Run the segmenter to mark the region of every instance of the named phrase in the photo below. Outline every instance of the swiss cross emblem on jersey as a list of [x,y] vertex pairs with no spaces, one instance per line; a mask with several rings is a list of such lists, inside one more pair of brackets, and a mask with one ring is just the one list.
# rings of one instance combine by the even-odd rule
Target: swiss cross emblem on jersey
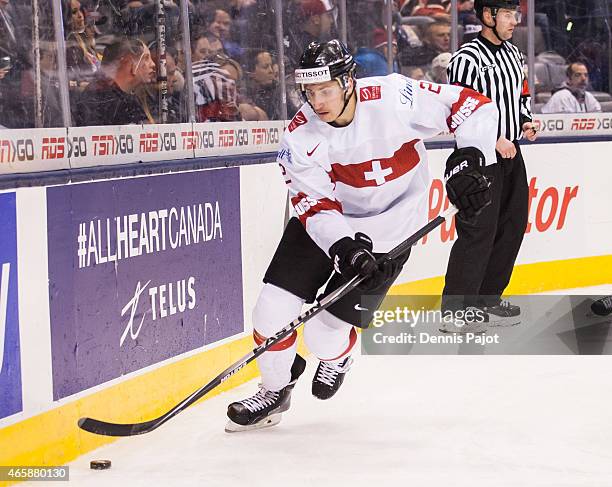
[[387,176],[390,176],[393,172],[392,166],[384,169],[383,170],[380,160],[372,160],[372,170],[364,172],[364,178],[368,181],[372,180],[379,186],[385,183]]
[[331,171],[328,172],[330,178],[334,184],[340,184],[354,188],[378,187],[397,179],[413,170],[420,163],[420,156],[418,151],[415,146],[419,141],[419,139],[406,142],[389,157],[385,158],[378,158],[366,161],[347,164],[337,163],[331,163]]
[[376,100],[381,98],[381,86],[367,86],[360,88],[359,97],[361,102],[367,101]]

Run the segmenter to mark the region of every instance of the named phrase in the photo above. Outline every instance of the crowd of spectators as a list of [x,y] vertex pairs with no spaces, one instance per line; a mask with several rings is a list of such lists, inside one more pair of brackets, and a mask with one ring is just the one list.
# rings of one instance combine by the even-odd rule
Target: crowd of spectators
[[[608,0],[584,0],[577,2],[562,0],[537,0],[535,4],[535,96],[533,107],[536,113],[612,111],[611,81],[609,77],[609,61],[612,56],[608,47],[611,34],[609,26],[612,21],[612,2]],[[415,78],[441,83],[447,82],[446,68],[451,58],[451,2],[447,0],[395,0],[392,32],[394,59],[391,70]],[[349,38],[357,47],[358,76],[380,75],[389,73],[387,58],[387,32],[384,17],[380,15],[384,2],[373,0],[369,2],[361,2],[354,15],[349,15]],[[458,33],[458,46],[478,36],[482,27],[475,13],[473,0],[457,0]],[[515,30],[512,41],[526,54],[527,50],[527,0],[521,0],[522,22]],[[363,32],[374,33],[369,40]],[[380,31],[386,40],[380,42]]]
[[[189,121],[187,79],[192,79],[196,122],[282,119],[280,72],[284,71],[288,116],[292,116],[302,102],[292,83],[292,73],[304,48],[312,41],[324,41],[340,35],[339,10],[335,0],[282,0],[284,69],[280,71],[274,0],[188,0],[190,39],[182,39],[180,0],[162,0],[165,13],[165,57],[166,83],[160,76],[160,66],[165,63],[159,52],[157,0],[62,0],[68,87],[73,125],[176,122]],[[598,8],[610,0],[585,0],[581,2],[539,0],[536,4],[535,112],[612,110],[609,83],[607,13]],[[446,70],[451,54],[451,2],[447,0],[395,0],[390,47],[383,0],[358,0],[347,2],[347,40],[355,55],[359,77],[400,72],[414,78],[446,83]],[[52,12],[49,6],[42,6],[36,50],[33,45],[32,0],[0,0],[0,127],[62,126]],[[457,4],[459,45],[476,37],[481,28],[474,11],[474,0],[459,0]],[[523,23],[517,27],[513,41],[525,52],[527,26],[524,14]],[[43,96],[43,111],[37,114],[34,98]],[[192,72],[187,74],[186,49],[191,54]]]

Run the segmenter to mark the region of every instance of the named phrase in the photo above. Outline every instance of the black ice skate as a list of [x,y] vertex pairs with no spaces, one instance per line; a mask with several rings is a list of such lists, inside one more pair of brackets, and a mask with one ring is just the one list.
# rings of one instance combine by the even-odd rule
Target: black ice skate
[[489,315],[489,321],[488,325],[491,326],[506,327],[518,325],[521,321],[520,317],[521,311],[519,306],[512,304],[506,300],[501,300],[500,303],[494,306],[485,306],[481,308],[484,311]]
[[612,312],[612,296],[607,296],[594,301],[591,305],[591,310],[595,315],[602,316],[609,316]]
[[229,433],[253,430],[273,426],[279,423],[283,412],[288,410],[290,406],[291,394],[293,388],[298,378],[305,371],[306,361],[299,355],[297,354],[291,369],[291,382],[285,387],[278,391],[271,391],[260,386],[260,390],[254,395],[243,400],[232,403],[228,406],[227,416],[230,420],[225,427],[225,431]]
[[441,315],[442,319],[439,328],[439,332],[457,334],[461,335],[466,334],[484,334],[489,324],[489,314],[481,309],[469,306],[464,309],[456,310],[444,310]]
[[312,394],[317,398],[323,400],[329,399],[338,391],[344,380],[345,375],[351,367],[353,360],[349,355],[347,358],[339,362],[334,362],[320,361],[319,365],[313,378],[312,385]]

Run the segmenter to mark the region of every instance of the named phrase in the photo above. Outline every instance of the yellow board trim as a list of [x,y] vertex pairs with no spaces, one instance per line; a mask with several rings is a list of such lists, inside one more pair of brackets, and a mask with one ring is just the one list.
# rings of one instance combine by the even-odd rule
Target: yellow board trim
[[[603,256],[589,257],[538,263],[519,265],[515,267],[508,287],[505,292],[506,295],[512,295],[529,294],[550,291],[594,286],[612,283],[612,254]],[[444,275],[407,283],[394,286],[388,294],[392,295],[441,295],[444,285]]]
[[[0,465],[45,465],[50,466],[63,465],[85,453],[116,440],[83,432],[77,426],[77,420],[84,415],[118,421],[139,421],[158,416],[198,388],[251,349],[253,343],[251,337],[246,337],[160,368],[9,426],[0,429]],[[515,268],[507,294],[523,294],[598,285],[612,283],[612,255],[521,265]],[[442,291],[444,280],[443,276],[394,286],[389,294],[425,294],[438,295]],[[216,388],[206,398],[228,390],[258,375],[255,364],[251,364],[238,374]],[[300,350],[305,349],[300,342]]]
[[[85,453],[117,439],[90,434],[79,429],[76,423],[81,416],[87,416],[121,422],[142,421],[158,416],[210,380],[222,370],[252,349],[253,341],[250,336],[240,339],[146,373],[20,422],[0,429],[0,465],[25,466],[29,465],[52,466],[63,465]],[[253,362],[239,373],[211,391],[207,398],[228,390],[258,375],[256,367]]]

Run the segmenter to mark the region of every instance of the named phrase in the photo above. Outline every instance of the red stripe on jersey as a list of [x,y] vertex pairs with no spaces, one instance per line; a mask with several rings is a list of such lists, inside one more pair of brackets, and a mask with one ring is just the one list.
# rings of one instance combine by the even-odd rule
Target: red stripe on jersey
[[342,206],[340,202],[326,198],[322,198],[317,200],[309,196],[302,192],[291,198],[292,204],[301,222],[305,227],[306,223],[306,220],[317,213],[326,210],[336,210],[341,213],[343,212]]
[[451,133],[454,133],[457,128],[470,116],[479,108],[484,105],[491,102],[489,98],[469,88],[464,88],[461,92],[458,101],[453,104],[451,108],[451,113],[447,120],[447,125]]
[[398,178],[415,168],[420,161],[420,156],[414,146],[420,141],[416,139],[402,145],[391,157],[372,160],[364,162],[344,165],[337,163],[331,163],[332,169],[330,173],[330,177],[334,183],[341,182],[354,188],[373,187],[380,186],[385,183]]
[[341,354],[334,358],[330,359],[320,359],[323,361],[335,361],[347,355],[351,351],[357,340],[357,334],[354,327],[350,329],[349,340],[349,344],[348,346]]
[[[295,343],[297,336],[297,331],[293,331],[291,335],[277,343],[268,349],[268,351],[281,351],[287,349]],[[253,334],[254,340],[257,345],[261,345],[267,338],[260,334],[254,329]]]

